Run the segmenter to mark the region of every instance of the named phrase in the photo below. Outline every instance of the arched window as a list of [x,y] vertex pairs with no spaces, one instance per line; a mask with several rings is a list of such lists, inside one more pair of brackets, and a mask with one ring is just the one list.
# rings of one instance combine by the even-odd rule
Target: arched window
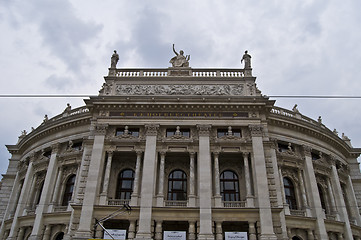
[[187,177],[185,173],[183,171],[179,170],[175,170],[169,174],[168,181],[168,200],[187,200]]
[[239,188],[239,182],[237,174],[232,171],[225,171],[221,173],[220,178],[220,189],[223,202],[224,201],[240,201]]
[[116,195],[116,199],[130,199],[133,191],[134,175],[134,171],[130,169],[126,169],[126,170],[121,171],[118,176],[117,185]]
[[296,199],[295,195],[295,191],[294,186],[292,182],[289,178],[285,177],[283,179],[285,195],[286,201],[289,206],[290,209],[297,209]]
[[68,179],[65,186],[65,189],[63,197],[62,206],[67,206],[72,197],[74,189],[75,180],[76,176],[77,175],[73,174]]
[[327,211],[325,199],[323,189],[321,185],[319,184],[317,184],[318,188],[318,190],[320,198],[322,209],[326,210],[325,211],[326,214],[327,212]]
[[62,240],[64,236],[64,232],[61,232],[57,234],[55,240]]

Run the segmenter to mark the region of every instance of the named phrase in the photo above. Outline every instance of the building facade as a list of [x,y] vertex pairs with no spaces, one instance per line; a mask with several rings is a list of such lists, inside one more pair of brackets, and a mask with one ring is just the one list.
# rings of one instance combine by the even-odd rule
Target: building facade
[[78,239],[103,238],[103,228],[123,230],[127,239],[169,239],[165,233],[174,232],[181,239],[193,240],[214,239],[218,240],[235,238],[255,240],[276,239],[319,239],[361,239],[361,176],[357,159],[361,149],[352,147],[349,139],[344,135],[340,137],[323,124],[321,119],[313,120],[301,114],[296,107],[292,110],[276,107],[274,101],[261,94],[252,75],[250,57],[246,51],[243,59],[246,63],[244,69],[196,69],[189,67],[189,56],[185,57],[174,50],[177,56],[171,59],[172,67],[161,69],[116,69],[118,58],[113,54],[111,67],[98,96],[85,99],[85,106],[72,110],[69,104],[64,112],[50,119],[45,118],[41,125],[29,133],[23,132],[16,145],[6,145],[12,155],[7,172],[1,181],[1,218],[0,239]]

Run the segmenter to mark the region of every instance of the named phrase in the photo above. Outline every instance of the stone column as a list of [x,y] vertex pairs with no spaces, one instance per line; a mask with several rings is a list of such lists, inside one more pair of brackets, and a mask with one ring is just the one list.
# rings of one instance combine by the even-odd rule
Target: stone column
[[254,198],[252,194],[251,187],[251,181],[249,163],[249,153],[247,152],[243,152],[242,155],[243,155],[244,171],[245,180],[246,190],[246,206],[249,208],[253,208],[254,206]]
[[271,208],[270,203],[268,183],[265,161],[265,156],[263,144],[263,125],[250,125],[249,127],[251,134],[252,139],[253,159],[252,163],[255,174],[254,179],[255,192],[257,199],[257,203],[259,210],[260,225],[259,240],[270,240],[277,239],[273,229],[273,225]]
[[222,230],[222,221],[216,221],[216,230],[215,228],[216,235],[216,239],[214,240],[221,240],[223,239]]
[[199,204],[200,211],[199,230],[198,240],[215,239],[212,231],[212,201],[212,166],[211,162],[210,141],[209,132],[212,126],[208,125],[197,125],[199,136],[199,141],[198,172],[198,182]]
[[220,191],[220,179],[219,162],[219,152],[215,152],[213,153],[214,159],[214,176],[215,194],[214,199],[215,203],[215,207],[222,207],[222,201]]
[[158,187],[157,202],[157,206],[159,207],[163,207],[164,203],[164,176],[165,162],[165,158],[166,152],[160,152],[160,161],[159,172]]
[[310,200],[310,208],[313,214],[316,219],[316,236],[320,239],[328,239],[324,221],[324,213],[322,207],[318,189],[317,182],[313,165],[311,154],[311,148],[307,146],[303,146],[304,152],[304,166],[305,182]]
[[346,186],[347,199],[349,200],[349,204],[352,214],[353,219],[355,219],[358,226],[361,226],[361,220],[357,202],[355,195],[354,188],[353,190],[353,185],[350,174],[348,177],[348,181],[346,185]]
[[146,140],[144,156],[143,171],[142,177],[141,194],[140,208],[139,221],[139,229],[136,235],[136,239],[152,239],[152,227],[151,229],[152,221],[152,205],[154,194],[154,186],[156,182],[156,173],[157,163],[156,165],[157,154],[156,150],[157,136],[159,125],[146,125]]
[[328,193],[331,205],[331,214],[336,216],[336,219],[339,220],[339,216],[336,206],[334,194],[332,188],[331,183],[329,178],[327,178],[327,185]]
[[50,238],[51,230],[51,226],[50,225],[46,225],[44,232],[43,239],[44,240],[49,240]]
[[99,191],[99,186],[98,181],[100,178],[102,170],[102,166],[104,165],[104,143],[106,131],[108,126],[99,124],[95,126],[94,135],[94,139],[92,151],[89,166],[88,174],[85,187],[84,199],[83,202],[80,218],[78,229],[73,238],[74,239],[87,239],[92,237],[91,234],[92,230],[93,218],[94,205]]
[[134,184],[133,191],[131,197],[131,203],[130,201],[131,206],[138,206],[139,187],[140,167],[141,166],[142,154],[144,152],[140,151],[136,151],[137,156],[136,163],[135,175],[134,180]]
[[30,193],[29,196],[31,196],[27,199],[27,203],[25,208],[24,211],[23,215],[26,215],[27,213],[27,211],[31,210],[36,203],[36,198],[35,200],[36,194],[36,186],[37,176],[36,173],[33,177],[30,189]]
[[34,240],[39,239],[42,233],[43,225],[43,213],[47,213],[51,198],[54,189],[55,181],[54,175],[55,175],[57,164],[57,156],[59,148],[59,144],[55,144],[53,145],[52,146],[52,151],[44,182],[43,189],[38,206],[36,209],[35,215],[35,219],[31,235],[29,239]]
[[196,205],[195,184],[196,186],[195,177],[195,154],[196,153],[192,152],[190,154],[189,172],[190,170],[189,183],[189,192],[188,203],[188,207],[195,207]]
[[156,221],[155,234],[155,235],[154,239],[157,240],[162,240],[162,222],[163,221],[160,220]]
[[188,237],[188,240],[195,240],[196,238],[196,234],[195,223],[197,222],[193,221],[189,221]]
[[332,188],[334,191],[335,200],[338,211],[340,218],[340,220],[344,222],[344,235],[346,239],[352,239],[352,233],[350,224],[346,207],[342,191],[340,182],[336,165],[336,161],[335,157],[331,156],[330,162],[331,164],[331,180]]
[[[306,212],[306,216],[308,217],[312,217],[312,216],[307,199],[306,193],[305,186],[303,178],[302,170],[300,169],[298,169],[299,189],[300,187],[302,199],[302,210],[303,208]],[[316,186],[317,188],[317,184],[316,182]]]
[[255,225],[255,222],[248,222],[249,226],[249,240],[257,240]]
[[130,223],[128,231],[129,231],[128,234],[128,239],[133,239],[135,238],[136,222],[135,220],[130,220]]
[[25,228],[26,227],[20,227],[18,234],[17,239],[22,240],[24,238]]
[[107,153],[108,155],[107,162],[104,175],[104,180],[102,190],[102,192],[100,196],[100,205],[107,205],[108,191],[109,181],[111,169],[113,153],[113,151],[108,151]]
[[307,229],[307,234],[308,240],[314,240],[314,235],[312,229]]
[[285,193],[284,189],[283,176],[281,168],[278,169],[280,179],[281,191],[282,198],[284,211],[285,211],[285,215],[290,215],[290,211],[289,206],[286,201]]
[[30,188],[31,180],[33,176],[33,167],[34,155],[32,155],[29,160],[27,169],[25,177],[21,191],[18,201],[15,213],[14,214],[13,220],[8,238],[9,239],[15,239],[18,228],[18,223],[19,225],[18,219],[22,214],[24,209],[26,200],[24,199],[27,199]]
[[62,173],[63,169],[64,168],[60,167],[59,168],[56,181],[53,197],[51,203],[51,205],[49,207],[49,211],[50,213],[53,209],[55,205],[56,207],[59,203],[59,196],[61,184]]

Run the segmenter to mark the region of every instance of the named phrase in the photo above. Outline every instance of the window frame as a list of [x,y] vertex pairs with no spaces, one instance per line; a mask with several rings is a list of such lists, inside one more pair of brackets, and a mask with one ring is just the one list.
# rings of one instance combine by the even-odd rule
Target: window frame
[[[239,178],[236,172],[235,172],[231,170],[224,170],[220,175],[220,193],[223,201],[232,201],[230,202],[236,201],[240,201],[240,185]],[[228,183],[233,183],[233,189],[225,189],[227,184]],[[232,173],[232,178],[225,178],[225,173]]]
[[[167,200],[174,201],[186,201],[188,197],[188,191],[187,193],[188,185],[187,187],[188,182],[187,175],[183,170],[177,169],[172,171],[171,171],[169,175],[168,176],[168,181],[167,196]],[[174,187],[176,183],[181,183],[181,187],[182,188],[178,189]],[[181,178],[174,176],[177,173],[181,173]]]
[[75,189],[73,188],[75,187],[76,175],[74,174],[70,174],[72,175],[69,175],[65,184],[65,189],[64,187],[62,202],[62,206],[68,206],[70,201],[71,201],[73,194]]
[[[292,179],[286,176],[287,177],[283,177],[283,182],[285,197],[286,202],[291,210],[297,210],[298,208],[296,195],[296,191]],[[288,184],[285,183],[285,180],[287,180]],[[289,190],[289,194],[288,194],[286,190]]]
[[[134,184],[135,173],[133,169],[130,169],[128,168],[121,171],[120,171],[117,178],[117,182],[115,195],[115,199],[122,199],[127,200],[131,199],[131,196],[133,192]],[[131,187],[129,188],[124,188],[123,185],[123,181],[131,181]],[[130,177],[126,177],[122,176],[128,171],[130,171],[132,172],[132,176]]]

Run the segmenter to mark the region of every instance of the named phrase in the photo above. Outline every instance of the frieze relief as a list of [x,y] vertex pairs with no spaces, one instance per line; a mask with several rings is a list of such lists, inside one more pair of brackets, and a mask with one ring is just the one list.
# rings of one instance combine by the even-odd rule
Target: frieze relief
[[[169,84],[165,85],[157,85],[153,84],[147,85],[116,85],[115,90],[115,95],[214,95],[212,96],[221,95],[233,95],[242,96],[251,95],[251,96],[256,94],[256,89],[255,84],[251,83],[246,84],[246,88],[244,84],[237,84],[229,85],[231,84],[204,85],[200,85],[196,84],[188,85],[181,84],[173,85]],[[107,91],[111,93],[111,90]],[[245,90],[247,87],[247,91]]]

